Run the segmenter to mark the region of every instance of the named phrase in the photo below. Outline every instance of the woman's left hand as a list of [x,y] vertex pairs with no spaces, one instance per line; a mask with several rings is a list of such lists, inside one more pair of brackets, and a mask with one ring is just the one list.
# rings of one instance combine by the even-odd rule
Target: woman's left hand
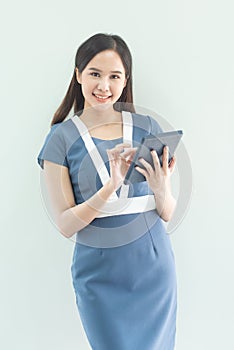
[[169,221],[173,214],[176,204],[176,202],[171,192],[170,177],[174,170],[176,161],[174,156],[168,165],[168,148],[164,146],[163,152],[162,163],[162,167],[157,154],[155,150],[151,151],[151,154],[153,159],[154,169],[152,167],[148,162],[143,159],[139,159],[145,168],[145,170],[138,166],[134,168],[144,175],[150,187],[154,194],[156,203],[156,210],[161,218],[165,221]]
[[165,198],[169,193],[171,196],[170,177],[174,170],[176,164],[176,160],[173,155],[172,159],[168,165],[168,160],[169,154],[167,145],[163,148],[162,167],[160,163],[158,156],[155,150],[152,150],[151,153],[153,159],[154,169],[148,162],[141,158],[139,160],[146,169],[142,169],[141,167],[137,166],[135,168],[137,171],[144,175],[151,189],[157,198]]

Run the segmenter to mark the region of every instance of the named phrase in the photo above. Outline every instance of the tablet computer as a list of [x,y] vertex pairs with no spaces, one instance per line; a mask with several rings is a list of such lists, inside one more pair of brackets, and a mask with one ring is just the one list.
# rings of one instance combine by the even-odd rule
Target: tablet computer
[[168,162],[170,162],[178,145],[181,138],[183,134],[183,130],[178,130],[176,131],[171,131],[160,133],[155,136],[151,135],[142,138],[141,142],[136,152],[132,162],[128,170],[124,180],[124,184],[128,184],[133,183],[146,181],[145,177],[135,169],[135,166],[140,166],[138,167],[144,168],[143,164],[137,159],[141,158],[141,157],[145,159],[154,169],[153,161],[151,153],[151,150],[156,150],[162,167],[162,158],[164,145],[169,147],[169,157]]

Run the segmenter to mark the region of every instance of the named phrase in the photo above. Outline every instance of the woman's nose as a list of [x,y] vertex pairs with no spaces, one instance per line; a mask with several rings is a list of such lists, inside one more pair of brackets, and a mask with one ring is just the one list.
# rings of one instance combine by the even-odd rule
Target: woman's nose
[[109,89],[109,80],[106,78],[102,78],[101,80],[100,78],[98,85],[98,89],[102,91],[108,91]]

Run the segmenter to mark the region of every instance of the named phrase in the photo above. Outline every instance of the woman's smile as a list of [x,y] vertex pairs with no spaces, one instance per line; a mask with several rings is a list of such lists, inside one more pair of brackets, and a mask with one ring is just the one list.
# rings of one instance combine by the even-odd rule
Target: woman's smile
[[92,93],[94,94],[92,94],[98,102],[104,103],[110,99],[112,95],[104,95]]

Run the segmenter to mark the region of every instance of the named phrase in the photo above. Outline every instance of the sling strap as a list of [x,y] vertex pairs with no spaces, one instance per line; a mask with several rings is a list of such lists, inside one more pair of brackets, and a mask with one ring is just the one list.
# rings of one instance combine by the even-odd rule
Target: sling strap
[[[113,193],[106,202],[104,206],[100,210],[100,214],[96,217],[104,217],[108,216],[136,213],[142,212],[155,209],[156,208],[154,195],[147,195],[138,197],[134,197],[128,198],[129,185],[122,184],[120,191],[120,196],[118,197],[116,192]],[[110,179],[110,176],[103,160],[86,126],[78,116],[74,115],[71,119],[74,123],[77,128],[92,161],[100,177],[101,181],[103,185]],[[132,148],[132,141],[133,127],[132,116],[130,112],[122,111],[123,131],[123,142],[129,143]]]

